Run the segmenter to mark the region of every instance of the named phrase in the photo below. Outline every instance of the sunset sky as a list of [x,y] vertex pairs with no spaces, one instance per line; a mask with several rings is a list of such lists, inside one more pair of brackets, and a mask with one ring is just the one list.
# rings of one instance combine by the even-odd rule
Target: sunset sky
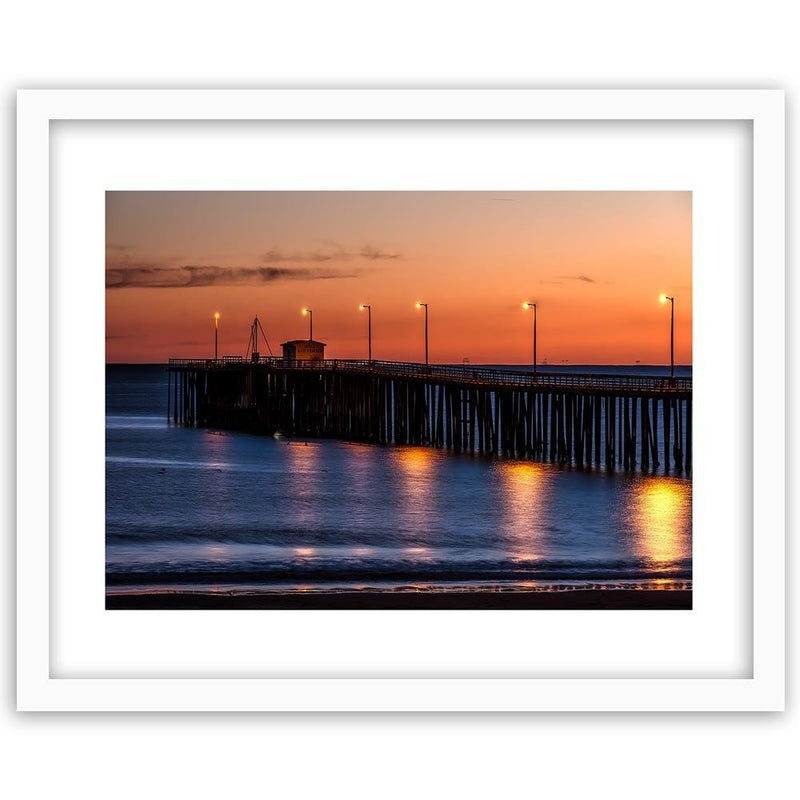
[[303,306],[314,309],[314,338],[326,342],[329,358],[367,358],[367,317],[358,304],[373,305],[373,358],[419,362],[424,359],[424,312],[415,308],[415,301],[428,302],[430,361],[444,363],[528,364],[531,360],[531,311],[522,310],[524,300],[538,304],[538,361],[553,364],[669,364],[669,306],[658,303],[661,292],[675,297],[675,359],[677,364],[692,364],[692,224],[690,192],[108,192],[106,196],[106,350],[108,362],[164,362],[170,357],[214,357],[214,312],[219,312],[220,355],[245,355],[252,318],[258,314],[275,355],[285,340],[308,337],[308,318],[301,315]]

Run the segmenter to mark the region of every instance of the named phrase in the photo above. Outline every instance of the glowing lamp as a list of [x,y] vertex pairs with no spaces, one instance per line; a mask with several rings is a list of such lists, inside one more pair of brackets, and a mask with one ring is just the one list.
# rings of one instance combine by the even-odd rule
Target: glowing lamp
[[428,304],[418,301],[416,303],[416,308],[419,309],[424,307],[425,311],[424,317],[425,327],[425,361],[426,367],[429,363],[428,352]]

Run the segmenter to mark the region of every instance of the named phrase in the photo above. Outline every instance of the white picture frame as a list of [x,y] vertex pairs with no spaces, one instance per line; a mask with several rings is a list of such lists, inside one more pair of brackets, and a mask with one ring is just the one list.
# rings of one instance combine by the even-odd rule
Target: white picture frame
[[[265,90],[229,91],[31,90],[18,93],[18,304],[17,351],[18,465],[17,703],[20,710],[115,711],[751,711],[784,708],[784,456],[784,96],[777,90],[552,90]],[[563,672],[530,677],[513,671],[482,675],[480,666],[450,675],[446,670],[396,672],[331,669],[330,674],[285,668],[270,677],[216,674],[214,663],[132,676],[110,669],[101,658],[81,671],[61,669],[54,662],[55,654],[76,628],[61,628],[60,595],[53,583],[62,563],[76,558],[53,534],[63,502],[51,502],[51,493],[63,478],[65,461],[53,444],[64,426],[61,405],[70,409],[70,427],[86,411],[71,403],[73,385],[60,366],[60,330],[86,336],[88,360],[103,352],[94,328],[80,328],[82,314],[66,320],[58,305],[66,286],[59,270],[64,233],[52,233],[61,180],[53,180],[59,167],[55,133],[62,122],[134,121],[200,123],[249,121],[317,124],[332,121],[514,122],[739,123],[752,126],[749,154],[752,159],[752,431],[742,431],[745,442],[752,438],[751,463],[731,466],[744,474],[752,467],[751,602],[735,621],[745,631],[741,656],[747,670],[678,670],[675,677],[621,669],[615,674],[577,675],[575,650],[566,658]],[[238,634],[258,631],[264,617],[245,611]],[[101,596],[89,594],[82,602],[95,615],[128,613],[103,611]],[[99,654],[104,638],[87,622],[83,634]],[[86,305],[102,305],[103,289],[86,285]],[[85,257],[102,270],[102,241],[97,241]],[[96,486],[90,517],[102,520],[102,492]],[[719,481],[708,489],[720,504],[727,503],[726,487]],[[191,188],[231,188],[200,176]],[[356,613],[342,622],[354,631],[367,620]],[[472,620],[464,616],[447,620],[470,628]],[[509,624],[527,623],[518,613]],[[313,647],[303,655],[310,664]],[[749,361],[749,352],[734,357]],[[749,175],[749,161],[740,167]]]

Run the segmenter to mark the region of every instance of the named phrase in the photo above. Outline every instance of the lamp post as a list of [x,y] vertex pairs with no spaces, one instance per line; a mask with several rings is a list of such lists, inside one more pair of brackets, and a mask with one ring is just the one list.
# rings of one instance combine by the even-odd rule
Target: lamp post
[[533,374],[537,375],[537,303],[527,301],[523,303],[523,309],[527,310],[533,308]]
[[309,341],[313,341],[313,313],[312,309],[308,308],[303,308],[302,311],[303,315],[309,315]]
[[670,379],[674,378],[674,297],[668,296],[665,294],[660,295],[660,302],[663,304],[669,301],[671,306],[670,344]]
[[425,311],[425,361],[426,367],[429,363],[428,352],[428,303],[417,302],[415,306],[419,309],[424,307]]
[[371,364],[372,358],[371,323],[371,304],[362,304],[358,307],[362,311],[366,309],[368,312],[368,360]]
[[218,360],[218,324],[220,316],[219,312],[215,312],[214,316],[215,326],[214,345],[215,349],[215,353],[214,357],[215,361]]

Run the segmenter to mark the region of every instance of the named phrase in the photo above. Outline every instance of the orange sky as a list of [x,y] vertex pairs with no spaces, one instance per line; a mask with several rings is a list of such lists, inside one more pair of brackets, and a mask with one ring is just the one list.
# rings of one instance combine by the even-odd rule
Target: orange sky
[[308,318],[300,314],[305,305],[314,310],[314,337],[327,343],[330,358],[366,358],[368,320],[359,303],[373,305],[373,358],[416,361],[424,359],[423,311],[415,309],[416,300],[429,303],[429,345],[431,362],[526,364],[531,362],[531,313],[520,306],[526,299],[538,303],[538,361],[553,364],[664,364],[669,362],[669,307],[657,302],[662,292],[675,296],[675,359],[677,364],[691,364],[692,225],[690,192],[108,192],[106,198],[107,362],[164,362],[170,357],[212,357],[214,350],[214,312],[220,312],[220,355],[245,355],[252,318],[259,315],[276,355],[283,340],[308,337]]

